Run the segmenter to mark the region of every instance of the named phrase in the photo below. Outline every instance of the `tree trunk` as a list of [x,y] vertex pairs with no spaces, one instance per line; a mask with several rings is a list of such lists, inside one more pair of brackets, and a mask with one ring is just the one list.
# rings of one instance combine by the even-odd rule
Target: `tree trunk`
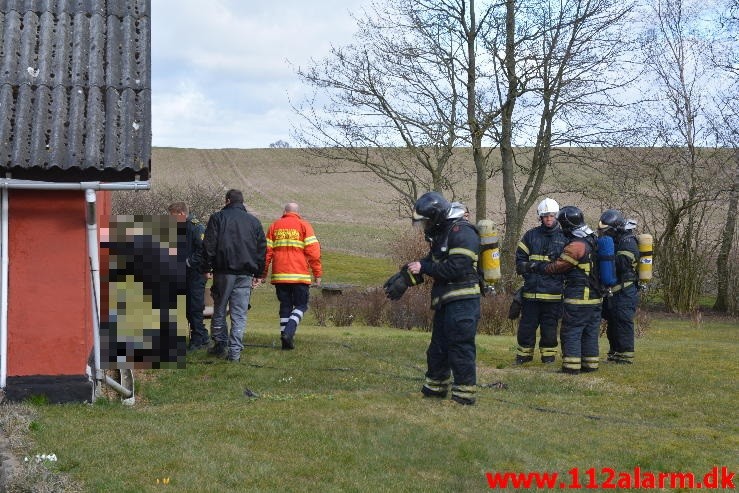
[[729,285],[730,277],[729,260],[736,227],[736,218],[739,200],[739,148],[734,149],[735,168],[735,172],[733,185],[730,191],[728,209],[724,228],[721,239],[721,245],[717,259],[717,276],[718,286],[717,297],[714,305],[714,309],[719,311],[726,312],[729,308],[728,295],[729,297]]

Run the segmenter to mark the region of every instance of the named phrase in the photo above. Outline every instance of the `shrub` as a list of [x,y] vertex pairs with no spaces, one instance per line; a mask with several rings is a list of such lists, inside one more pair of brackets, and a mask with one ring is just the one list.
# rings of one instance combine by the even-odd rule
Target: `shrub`
[[168,215],[167,208],[171,203],[181,201],[187,204],[191,214],[205,223],[212,213],[223,208],[226,189],[215,184],[195,183],[186,183],[181,185],[167,184],[153,184],[151,190],[145,191],[113,191],[112,196],[112,213],[116,215],[128,214],[155,215]]
[[517,324],[517,320],[508,320],[508,313],[513,297],[511,294],[500,292],[495,294],[489,294],[481,298],[481,316],[478,328],[478,333],[490,335],[506,335],[515,334]]

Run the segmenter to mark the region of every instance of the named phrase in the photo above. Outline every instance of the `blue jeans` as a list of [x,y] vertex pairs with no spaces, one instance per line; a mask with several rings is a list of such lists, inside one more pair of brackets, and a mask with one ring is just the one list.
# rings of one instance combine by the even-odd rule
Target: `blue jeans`
[[[244,346],[242,341],[246,326],[248,309],[251,291],[252,276],[215,273],[211,291],[214,302],[214,310],[211,322],[211,334],[216,343],[227,344],[230,358],[238,358]],[[226,309],[230,308],[231,329],[229,334],[226,318]]]

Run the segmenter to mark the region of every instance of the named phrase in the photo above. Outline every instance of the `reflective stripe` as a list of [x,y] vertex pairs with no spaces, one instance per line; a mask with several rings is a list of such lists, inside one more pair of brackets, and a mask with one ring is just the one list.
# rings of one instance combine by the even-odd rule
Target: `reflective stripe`
[[602,304],[602,298],[588,299],[579,299],[565,298],[564,303],[570,304],[583,305],[587,305]]
[[622,284],[618,284],[612,287],[611,290],[612,293],[616,293],[622,289],[630,286],[633,285],[633,280]]
[[473,261],[477,261],[478,257],[478,255],[473,251],[468,249],[462,248],[453,248],[448,251],[449,255],[464,255],[468,257],[472,258]]
[[443,295],[432,300],[432,306],[436,305],[440,301],[446,300],[450,298],[461,296],[472,295],[480,295],[480,289],[479,285],[475,285],[474,287],[464,288],[453,290],[448,292]]
[[560,256],[561,259],[575,266],[578,266],[578,261],[567,255],[563,253]]
[[544,347],[540,347],[540,352],[542,356],[556,356],[557,352],[557,347],[547,348]]
[[552,300],[561,301],[564,295],[560,294],[536,293],[528,293],[524,292],[522,295],[523,298],[530,299],[535,299]]
[[599,368],[599,357],[597,356],[587,356],[582,358],[582,366],[586,368],[595,369]]
[[296,281],[303,282],[307,281],[307,283],[311,283],[311,276],[306,274],[293,274],[280,273],[274,274],[270,278],[274,281]]
[[616,252],[616,255],[622,255],[627,257],[632,260],[632,262],[636,260],[635,257],[632,252],[631,252],[627,250],[621,250]]
[[451,376],[444,380],[437,380],[431,379],[427,377],[424,386],[435,392],[442,392],[447,391],[449,386],[451,382]]
[[279,240],[275,240],[271,243],[273,248],[286,247],[292,247],[297,248],[304,249],[305,243],[301,241],[297,240],[285,239],[281,239]]
[[529,256],[529,260],[532,261],[543,261],[547,262],[549,261],[549,257],[545,255],[538,255],[534,254]]
[[452,388],[452,394],[460,397],[469,398],[474,398],[477,390],[475,385],[454,385]]
[[304,244],[307,245],[319,242],[315,236],[309,236],[311,237],[306,237],[304,240]]
[[517,353],[515,353],[519,356],[528,356],[533,355],[534,351],[533,347],[529,348],[518,346],[517,349]]
[[529,250],[528,248],[523,242],[519,242],[518,244],[518,248],[519,248],[525,252],[527,254],[529,254]]
[[577,370],[581,370],[581,357],[563,357],[563,368]]

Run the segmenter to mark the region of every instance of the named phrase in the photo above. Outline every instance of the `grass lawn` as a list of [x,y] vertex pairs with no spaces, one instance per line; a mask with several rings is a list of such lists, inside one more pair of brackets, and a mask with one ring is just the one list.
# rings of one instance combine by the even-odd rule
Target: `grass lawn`
[[[515,341],[511,336],[478,336],[478,405],[471,407],[420,397],[429,333],[370,327],[317,327],[309,316],[299,330],[294,351],[280,351],[273,290],[268,287],[256,291],[246,337],[247,347],[239,365],[209,358],[203,351],[188,357],[187,369],[138,372],[136,405],[131,408],[103,400],[94,405],[35,405],[38,416],[30,427],[33,445],[28,454],[55,453],[59,459],[51,467],[82,483],[85,491],[126,492],[151,491],[205,492],[246,491],[483,491],[488,489],[485,472],[557,472],[569,482],[571,469],[580,467],[580,482],[586,483],[585,471],[604,468],[625,471],[691,472],[701,477],[715,465],[739,471],[739,387],[739,329],[734,322],[705,322],[699,329],[686,322],[659,319],[638,343],[635,366],[603,364],[599,373],[572,377],[556,373],[556,368],[536,363],[524,368],[511,366]],[[509,386],[504,390],[483,387],[500,380]],[[604,354],[607,343],[603,337],[601,350]]]

